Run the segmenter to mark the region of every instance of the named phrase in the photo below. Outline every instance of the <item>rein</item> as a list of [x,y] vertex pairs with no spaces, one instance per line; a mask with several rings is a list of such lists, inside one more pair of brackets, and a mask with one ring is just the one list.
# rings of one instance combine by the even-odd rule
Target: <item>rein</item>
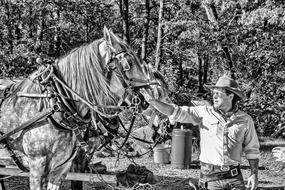
[[[81,136],[79,126],[89,125],[91,121],[91,117],[86,119],[79,115],[75,107],[75,100],[71,97],[73,96],[89,107],[93,111],[106,118],[112,118],[118,116],[118,111],[114,114],[106,114],[99,110],[103,108],[118,110],[123,110],[130,109],[133,113],[130,126],[124,141],[119,148],[120,149],[124,146],[128,139],[139,111],[139,106],[142,100],[140,98],[137,93],[141,88],[150,88],[150,85],[160,85],[155,82],[152,83],[148,81],[136,78],[128,79],[125,73],[124,73],[118,68],[116,73],[122,84],[125,89],[125,93],[122,98],[126,98],[131,92],[134,96],[131,101],[131,106],[121,106],[119,105],[115,106],[95,105],[81,96],[73,90],[62,80],[58,77],[54,71],[54,65],[48,65],[35,76],[29,79],[33,81],[37,80],[39,84],[44,86],[47,90],[47,92],[42,94],[38,94],[19,92],[16,95],[20,97],[43,98],[51,98],[54,104],[52,108],[48,108],[46,111],[24,123],[15,129],[5,134],[0,137],[0,143],[4,143],[9,136],[28,128],[35,123],[40,120],[48,118],[50,122],[54,121],[65,129],[74,131],[73,132],[76,136],[81,148],[84,150],[86,157],[90,162],[91,156],[88,152],[88,146]],[[109,68],[109,65],[116,59],[118,59],[115,63],[117,68],[120,62],[118,57],[118,55],[125,52],[121,52],[111,58],[107,65],[109,73],[106,75],[111,78],[113,69]],[[118,103],[122,103],[125,99],[121,99]],[[19,168],[24,168],[20,165],[16,162]],[[139,85],[135,85],[135,83],[142,83]],[[106,80],[112,79],[110,78]]]

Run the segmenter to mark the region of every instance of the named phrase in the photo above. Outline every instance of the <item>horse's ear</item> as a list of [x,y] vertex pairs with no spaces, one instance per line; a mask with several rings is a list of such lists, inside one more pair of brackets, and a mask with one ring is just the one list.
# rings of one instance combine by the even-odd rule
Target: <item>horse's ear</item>
[[110,30],[109,31],[105,25],[104,28],[103,32],[104,36],[104,39],[110,44],[108,45],[114,46],[118,41],[118,40],[115,34]]
[[[110,35],[109,31],[105,25],[103,31],[104,39],[108,42],[110,42]],[[111,44],[110,43],[110,45],[111,45]]]

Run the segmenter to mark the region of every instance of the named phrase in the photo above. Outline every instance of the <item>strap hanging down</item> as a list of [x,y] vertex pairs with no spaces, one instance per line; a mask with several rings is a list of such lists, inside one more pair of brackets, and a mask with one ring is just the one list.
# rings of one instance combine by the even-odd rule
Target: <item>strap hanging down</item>
[[50,108],[48,109],[44,112],[37,116],[29,120],[13,130],[4,134],[4,135],[0,137],[0,143],[5,139],[10,136],[30,126],[36,122],[53,114],[54,112],[53,108]]
[[[18,167],[20,169],[24,172],[29,172],[29,169],[23,165],[22,161],[18,158],[14,151],[10,146],[7,140],[5,139],[1,142],[5,145],[4,146],[8,151],[11,157],[15,163]],[[5,134],[1,132],[0,132],[1,135]]]

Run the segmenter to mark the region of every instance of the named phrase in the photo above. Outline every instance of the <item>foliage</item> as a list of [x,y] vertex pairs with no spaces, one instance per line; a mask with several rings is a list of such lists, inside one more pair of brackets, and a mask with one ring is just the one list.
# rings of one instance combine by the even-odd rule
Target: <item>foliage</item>
[[[284,93],[278,87],[284,86],[285,42],[285,2],[278,0],[190,0],[185,1],[175,0],[165,0],[163,25],[162,55],[159,70],[165,77],[171,91],[170,95],[174,103],[188,105],[190,100],[199,98],[201,94],[199,87],[201,73],[208,75],[203,77],[202,84],[215,82],[220,75],[228,70],[234,71],[234,76],[245,90],[248,97],[243,109],[252,115],[256,123],[257,128],[261,135],[271,135],[280,121],[281,113],[278,107],[278,102],[282,104]],[[104,25],[112,29],[117,33],[122,34],[122,19],[120,11],[120,1],[114,0],[105,1],[101,0],[75,0],[63,1],[53,0],[49,1],[12,0],[0,2],[0,59],[1,77],[22,77],[26,76],[38,67],[35,59],[40,56],[52,61],[76,47],[89,42],[102,36],[102,29]],[[145,1],[129,0],[129,17],[131,44],[138,54],[140,55],[144,26]],[[150,22],[147,49],[147,61],[152,65],[155,61],[155,49],[157,34],[159,0],[150,1]],[[205,5],[209,5],[214,11],[215,24],[206,12]]]

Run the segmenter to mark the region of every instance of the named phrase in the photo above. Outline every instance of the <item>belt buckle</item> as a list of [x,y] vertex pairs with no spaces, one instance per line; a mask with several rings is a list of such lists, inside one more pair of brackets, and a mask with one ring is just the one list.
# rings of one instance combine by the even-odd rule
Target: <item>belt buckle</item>
[[230,169],[230,167],[226,165],[223,165],[219,168],[223,171],[229,171]]
[[235,168],[231,170],[230,171],[232,177],[239,175],[238,174],[238,170],[239,169]]

